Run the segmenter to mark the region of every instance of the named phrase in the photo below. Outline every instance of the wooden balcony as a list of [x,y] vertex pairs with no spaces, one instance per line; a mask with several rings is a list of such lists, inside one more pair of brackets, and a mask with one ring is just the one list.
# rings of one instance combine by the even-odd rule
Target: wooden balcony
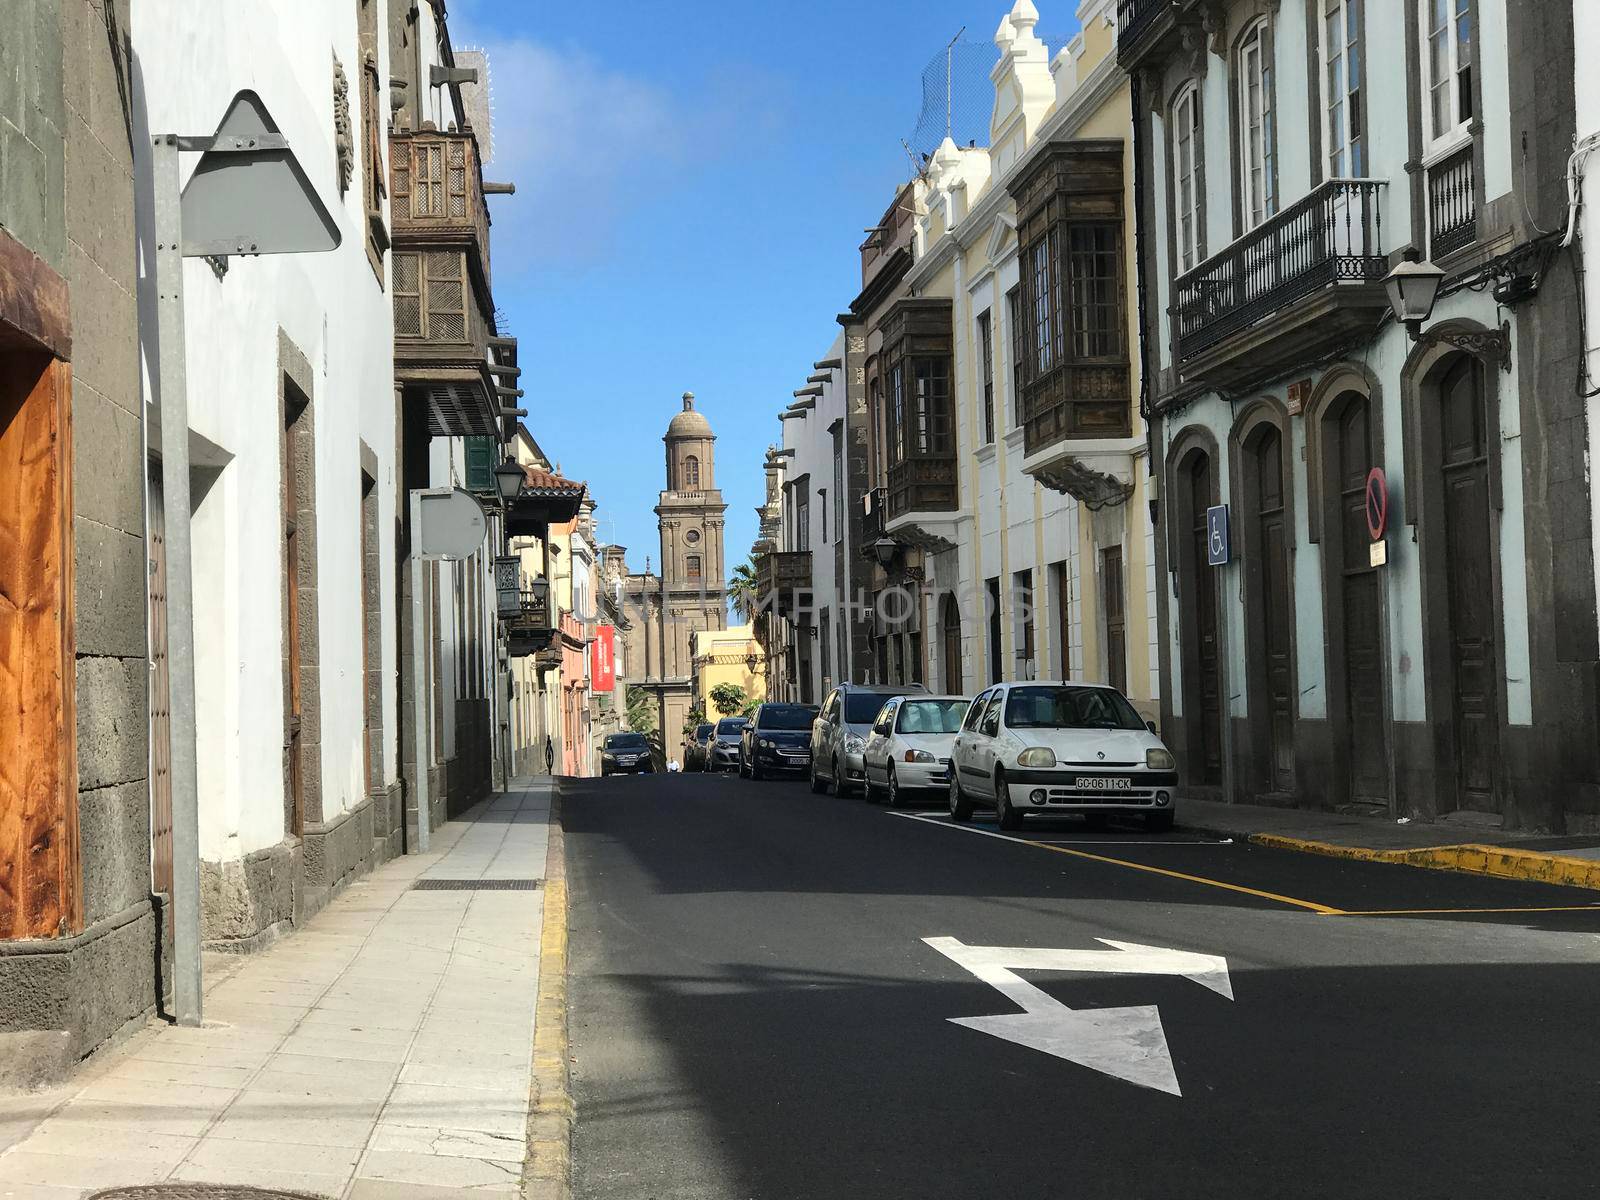
[[799,609],[809,609],[812,586],[812,553],[808,551],[771,551],[757,557],[755,562],[757,586],[756,604],[758,609],[768,609],[778,615],[793,618]]
[[395,246],[421,246],[468,242],[480,259],[484,276],[488,277],[490,219],[485,198],[476,137],[470,133],[455,133],[432,130],[405,130],[391,134],[391,204]]
[[890,466],[887,493],[887,520],[890,524],[900,518],[922,513],[954,512],[958,506],[958,480],[956,459],[951,457],[912,457]]
[[520,605],[517,611],[504,619],[508,641],[508,654],[512,657],[525,657],[547,649],[556,638],[557,628],[553,620],[548,591],[541,593],[524,589],[520,594]]
[[1372,326],[1388,307],[1381,282],[1390,270],[1382,239],[1383,181],[1336,179],[1323,183],[1303,198],[1176,280],[1172,314],[1176,354],[1184,379],[1230,388],[1243,386],[1335,349]]

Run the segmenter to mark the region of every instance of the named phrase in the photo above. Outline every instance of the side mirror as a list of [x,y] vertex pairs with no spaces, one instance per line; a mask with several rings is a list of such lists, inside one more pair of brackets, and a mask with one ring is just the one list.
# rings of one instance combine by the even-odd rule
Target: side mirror
[[1155,734],[1158,732],[1156,724],[1153,720],[1148,720],[1144,723],[1151,734]]

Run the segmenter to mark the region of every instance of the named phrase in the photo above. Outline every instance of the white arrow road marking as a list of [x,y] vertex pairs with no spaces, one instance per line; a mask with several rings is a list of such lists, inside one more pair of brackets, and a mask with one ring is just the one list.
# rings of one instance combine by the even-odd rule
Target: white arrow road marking
[[1181,1095],[1157,1006],[1152,1005],[1092,1010],[1073,1010],[1015,974],[1015,970],[1031,970],[1166,975],[1188,978],[1231,1000],[1233,993],[1225,957],[1096,938],[1111,951],[982,946],[969,946],[952,937],[935,937],[922,940],[1025,1009],[1023,1013],[948,1019],[955,1023],[1026,1046],[1140,1086]]

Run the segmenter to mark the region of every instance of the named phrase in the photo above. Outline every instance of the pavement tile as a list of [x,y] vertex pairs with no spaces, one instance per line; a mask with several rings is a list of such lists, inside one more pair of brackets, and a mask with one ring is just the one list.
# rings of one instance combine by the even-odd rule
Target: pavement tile
[[351,1178],[348,1174],[334,1175],[320,1175],[297,1172],[286,1166],[252,1168],[248,1170],[230,1169],[220,1178],[218,1172],[223,1168],[185,1165],[173,1172],[172,1179],[198,1182],[247,1184],[252,1186],[302,1192],[309,1195],[333,1198],[343,1193]]
[[314,1011],[306,1017],[297,1029],[298,1035],[314,1038],[335,1038],[394,1044],[408,1044],[418,1023],[405,1017],[395,1017],[379,1012],[368,1014]]
[[514,1105],[497,1106],[487,1102],[484,1091],[466,1088],[408,1083],[397,1085],[383,1109],[382,1123],[473,1130],[511,1136],[521,1136],[525,1130],[527,1118],[525,1099]]
[[97,1157],[153,1163],[174,1167],[198,1144],[198,1137],[177,1135],[131,1124],[75,1123],[48,1121],[16,1147],[15,1153],[70,1156],[82,1153],[87,1143],[91,1144]]
[[361,1178],[386,1180],[403,1183],[472,1188],[477,1191],[514,1193],[520,1190],[520,1162],[514,1164],[473,1157],[445,1157],[401,1151],[370,1150],[362,1161],[359,1173]]
[[505,1096],[509,1105],[516,1105],[528,1096],[531,1084],[531,1063],[526,1061],[519,1067],[476,1067],[409,1062],[401,1069],[398,1082],[471,1089]]
[[406,1044],[395,1041],[372,1039],[343,1039],[336,1036],[323,1037],[303,1033],[292,1036],[283,1043],[281,1053],[330,1058],[350,1058],[383,1063],[402,1063],[406,1056]]
[[0,1170],[0,1200],[80,1200],[84,1193],[84,1189],[79,1187],[57,1187],[46,1185],[9,1182]]
[[178,1105],[104,1103],[79,1099],[51,1118],[51,1125],[91,1127],[83,1135],[84,1144],[92,1143],[92,1128],[100,1126],[150,1130],[167,1135],[199,1137],[217,1118],[223,1107],[194,1107]]
[[302,1097],[317,1101],[352,1102],[366,1104],[381,1101],[389,1093],[391,1078],[385,1077],[380,1079],[360,1078],[348,1074],[328,1075],[311,1075],[269,1066],[253,1079],[240,1097],[267,1094]]
[[8,1183],[43,1184],[63,1188],[95,1188],[158,1182],[167,1177],[172,1169],[170,1165],[129,1159],[90,1157],[81,1153],[65,1154],[39,1154],[14,1150],[0,1160],[0,1179]]
[[132,1057],[144,1060],[211,1066],[226,1066],[255,1069],[263,1065],[276,1048],[276,1043],[249,1049],[233,1047],[221,1043],[214,1045],[177,1041],[161,1038],[135,1051]]
[[101,1103],[150,1108],[168,1107],[219,1112],[238,1094],[235,1088],[198,1085],[169,1088],[153,1086],[146,1080],[119,1078],[114,1076],[96,1081],[79,1093],[71,1107],[76,1108],[81,1103]]
[[267,1066],[269,1071],[312,1076],[326,1076],[366,1083],[381,1084],[386,1087],[394,1082],[399,1069],[398,1064],[357,1059],[323,1057],[283,1053],[274,1057]]
[[[410,1183],[399,1183],[383,1180],[357,1178],[353,1182],[344,1200],[470,1200],[484,1195],[483,1189],[466,1187],[443,1187]],[[55,1200],[52,1196],[43,1200]]]
[[188,1157],[184,1166],[210,1168],[211,1178],[234,1178],[247,1177],[258,1169],[291,1169],[300,1175],[347,1176],[353,1172],[360,1157],[359,1149],[352,1147],[300,1144],[274,1140],[257,1141],[233,1139],[215,1139],[207,1137]]
[[254,1071],[244,1068],[168,1062],[142,1059],[127,1059],[115,1067],[114,1076],[120,1080],[137,1080],[187,1086],[194,1085],[236,1090],[244,1086]]
[[405,1062],[446,1067],[456,1066],[486,1070],[518,1071],[528,1064],[531,1054],[531,1044],[513,1050],[461,1041],[441,1043],[424,1043],[419,1040],[407,1055]]
[[387,1125],[380,1123],[374,1132],[370,1146],[373,1151],[397,1151],[451,1157],[472,1157],[501,1162],[521,1164],[525,1156],[524,1136],[503,1136],[475,1130],[456,1130],[431,1127]]
[[238,1104],[207,1132],[207,1139],[240,1140],[322,1146],[338,1146],[359,1149],[368,1142],[377,1113],[377,1107],[358,1116],[339,1117],[307,1112],[300,1108],[266,1107]]

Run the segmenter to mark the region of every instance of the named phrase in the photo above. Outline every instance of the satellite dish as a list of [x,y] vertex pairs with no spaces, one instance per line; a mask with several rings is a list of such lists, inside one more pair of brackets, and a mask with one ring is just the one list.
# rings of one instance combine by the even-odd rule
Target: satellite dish
[[181,197],[182,253],[187,257],[322,252],[336,248],[341,243],[341,232],[256,92],[244,89],[235,96],[218,127],[210,148],[205,150]]

